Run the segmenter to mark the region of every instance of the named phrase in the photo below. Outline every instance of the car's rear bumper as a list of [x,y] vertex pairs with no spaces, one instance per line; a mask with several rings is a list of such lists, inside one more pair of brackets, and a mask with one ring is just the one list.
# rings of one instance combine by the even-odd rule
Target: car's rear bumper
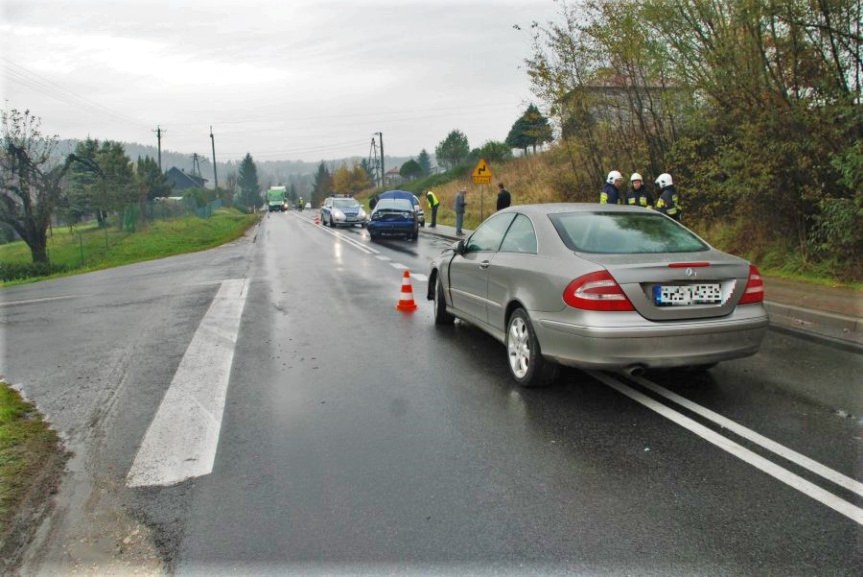
[[727,317],[686,322],[649,322],[639,316],[628,323],[625,318],[612,325],[590,325],[566,322],[550,318],[534,317],[534,327],[544,356],[564,365],[595,369],[622,370],[633,368],[668,368],[709,364],[752,355],[757,352],[768,328],[768,318],[762,306],[746,305]]
[[392,223],[378,223],[371,220],[366,226],[370,233],[372,234],[388,236],[400,236],[407,235],[411,236],[417,233],[416,225],[412,224]]

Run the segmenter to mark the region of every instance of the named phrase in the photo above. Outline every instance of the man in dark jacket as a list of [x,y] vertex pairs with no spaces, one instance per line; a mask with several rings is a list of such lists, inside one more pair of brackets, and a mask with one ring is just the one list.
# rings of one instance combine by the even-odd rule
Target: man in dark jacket
[[642,176],[638,173],[633,173],[631,176],[631,187],[626,196],[626,204],[633,206],[639,206],[649,208],[653,208],[654,202],[653,197],[644,185]]
[[454,205],[454,210],[456,218],[456,234],[459,236],[463,236],[463,230],[462,230],[465,212],[467,203],[465,197],[466,193],[466,189],[462,189],[456,194]]
[[511,196],[510,192],[506,190],[504,183],[498,183],[499,191],[497,198],[497,210],[500,210],[509,207],[511,203]]
[[671,174],[664,173],[658,176],[655,183],[660,191],[660,195],[656,203],[656,209],[661,212],[673,218],[679,222],[681,219],[681,211],[679,203],[679,196],[673,184]]
[[608,175],[600,196],[600,204],[623,204],[623,199],[620,192],[620,189],[623,183],[623,178],[620,172],[613,169]]

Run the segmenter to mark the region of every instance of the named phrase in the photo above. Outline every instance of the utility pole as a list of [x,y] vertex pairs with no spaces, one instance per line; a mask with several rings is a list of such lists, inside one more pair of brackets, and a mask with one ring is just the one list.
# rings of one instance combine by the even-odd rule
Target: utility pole
[[381,187],[385,189],[385,175],[386,173],[384,163],[384,152],[383,141],[381,132],[377,132],[376,135],[378,135],[380,142],[380,155],[381,177]]
[[217,191],[218,189],[218,183],[216,162],[215,147],[214,142],[214,138],[212,130],[212,126],[210,126],[210,135],[212,147],[213,166],[214,178],[214,186]]
[[155,131],[157,135],[158,151],[158,165],[161,173],[162,172],[161,151],[161,136],[162,132],[159,126],[157,124],[157,130]]
[[193,153],[192,157],[193,159],[193,163],[191,172],[192,176],[201,177],[199,159],[198,153]]
[[372,177],[373,181],[376,186],[381,182],[382,182],[379,161],[377,151],[377,142],[374,136],[371,140],[369,156],[369,167],[372,172]]

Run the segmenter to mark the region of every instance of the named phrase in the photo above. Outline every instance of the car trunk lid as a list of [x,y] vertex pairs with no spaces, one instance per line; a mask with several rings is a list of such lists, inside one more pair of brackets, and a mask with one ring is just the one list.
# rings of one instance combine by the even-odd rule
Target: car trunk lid
[[749,262],[712,249],[692,259],[692,255],[667,254],[653,255],[646,263],[643,255],[608,255],[581,255],[604,267],[615,279],[638,312],[647,319],[655,321],[670,321],[722,317],[732,312],[743,294],[749,277]]

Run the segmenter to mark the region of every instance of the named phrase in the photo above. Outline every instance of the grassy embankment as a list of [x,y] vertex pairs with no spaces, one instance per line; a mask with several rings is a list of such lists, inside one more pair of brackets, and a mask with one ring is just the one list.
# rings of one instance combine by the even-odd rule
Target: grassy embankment
[[[492,163],[493,183],[486,185],[473,185],[471,177],[472,167],[466,167],[455,175],[449,174],[435,175],[398,186],[416,194],[423,202],[427,220],[431,217],[424,201],[425,190],[432,189],[439,198],[438,223],[452,226],[456,222],[452,207],[456,193],[463,187],[467,190],[467,211],[465,217],[465,229],[473,229],[494,211],[497,193],[497,182],[503,182],[511,193],[513,204],[566,202],[564,195],[557,191],[566,188],[568,166],[555,164],[548,153],[513,159],[505,163]],[[742,251],[732,223],[700,223],[687,219],[684,223],[716,247],[747,258],[758,265],[763,275],[830,286],[851,288],[863,292],[863,281],[840,281],[832,274],[829,266],[805,262],[805,256],[783,246],[765,246],[749,245]],[[575,201],[592,202],[597,198],[600,186],[594,191],[580,191],[570,195]],[[371,191],[357,195],[357,199],[366,199],[371,196]]]
[[[99,228],[94,224],[78,226],[71,230],[67,227],[54,228],[49,238],[48,247],[50,262],[67,271],[53,276],[59,276],[87,272],[216,247],[239,237],[257,220],[258,215],[249,215],[233,209],[219,209],[210,218],[204,219],[193,216],[169,220],[160,220],[149,223],[144,228],[133,233],[120,231],[115,227]],[[31,262],[30,249],[21,241],[0,246],[0,266],[10,266],[25,265]],[[42,277],[11,281],[6,284],[35,281]]]

